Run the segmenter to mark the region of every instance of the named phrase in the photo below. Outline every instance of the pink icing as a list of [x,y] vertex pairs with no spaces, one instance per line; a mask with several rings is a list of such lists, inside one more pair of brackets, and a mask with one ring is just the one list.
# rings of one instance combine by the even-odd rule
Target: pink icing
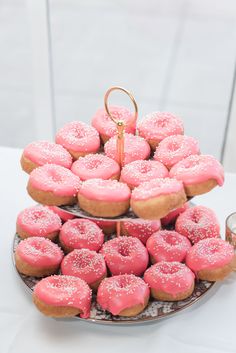
[[159,230],[161,225],[159,220],[150,221],[148,220],[136,219],[138,220],[128,221],[124,221],[122,224],[123,227],[130,237],[131,236],[137,238],[144,244],[146,244],[148,238],[155,232]]
[[112,275],[129,274],[142,275],[146,269],[149,261],[148,253],[145,247],[139,239],[131,237],[121,236],[108,241],[104,244],[101,250],[106,262],[109,269]]
[[[108,136],[109,138],[117,134],[117,129],[116,125],[110,118],[107,114],[104,108],[102,108],[97,111],[92,119],[92,125],[100,134]],[[118,106],[110,106],[109,109],[113,117],[118,120],[125,122],[125,130],[126,132],[134,134],[135,133],[136,123],[132,114],[129,110],[124,107]]]
[[104,155],[100,154],[89,154],[84,157],[80,157],[77,161],[74,162],[71,169],[73,173],[79,176],[83,180],[92,179],[94,178],[109,179],[115,176],[119,176],[120,172],[120,168],[118,163],[112,159]]
[[116,222],[107,220],[94,220],[92,221],[102,229],[108,227],[116,227]]
[[178,217],[175,226],[176,231],[187,237],[194,243],[198,242],[199,240],[207,238],[220,237],[220,226],[216,216],[212,209],[202,206],[194,206],[196,207],[189,208]]
[[62,274],[67,275],[78,277],[82,279],[90,285],[94,283],[102,278],[106,275],[106,265],[104,259],[102,255],[90,250],[86,249],[77,249],[72,251],[72,252],[65,256],[61,264],[61,268]]
[[34,293],[38,299],[42,301],[48,305],[59,307],[65,306],[77,308],[83,312],[79,315],[84,318],[88,318],[90,314],[91,300],[91,290],[86,282],[76,277],[59,275],[56,275],[45,278],[38,282],[34,288]]
[[136,187],[142,183],[145,182],[158,178],[163,178],[168,177],[169,174],[167,168],[161,163],[157,161],[149,160],[137,160],[125,165],[121,172],[121,178],[120,180],[126,183],[131,187]]
[[75,175],[69,170],[63,167],[56,165],[52,164],[48,164],[37,168],[32,171],[30,175],[29,182],[34,188],[44,191],[52,192],[56,195],[63,196],[76,196],[79,190],[81,183],[79,177]]
[[70,220],[65,223],[62,227],[60,233],[59,238],[63,245],[70,248],[74,249],[78,249],[85,248],[91,250],[98,251],[101,247],[104,241],[104,235],[101,229],[93,222],[89,220],[85,219],[73,219],[75,220]]
[[184,182],[186,185],[204,182],[210,179],[215,179],[218,185],[222,186],[224,182],[224,172],[223,168],[219,162],[212,156],[208,155],[192,155],[182,160],[172,167],[169,173],[170,177],[173,177]]
[[185,265],[181,263],[177,262],[163,262],[165,261],[157,263],[152,266],[145,272],[144,277],[145,282],[149,285],[151,289],[162,291],[166,293],[171,294],[174,298],[178,294],[189,290],[193,284],[195,276],[193,272]]
[[75,218],[75,216],[55,206],[47,206],[47,208],[51,210],[61,218],[61,220],[65,222],[65,221]]
[[16,253],[19,257],[21,259],[29,265],[40,268],[46,268],[50,267],[59,266],[63,258],[63,253],[59,246],[48,239],[40,237],[30,237],[20,242],[16,249]]
[[84,182],[83,182],[81,187],[79,193],[80,194],[87,198],[92,200],[107,201],[117,202],[129,200],[130,196],[130,190],[128,186],[126,184],[118,182],[117,180],[90,179]]
[[180,262],[184,261],[185,258],[188,251],[191,247],[191,243],[187,238],[180,234],[174,231],[163,230],[153,234],[148,240],[146,246],[149,253],[151,255],[155,262],[167,261],[170,262],[175,261]]
[[157,147],[154,155],[154,159],[164,164],[169,169],[174,165],[183,159],[191,155],[195,155],[200,154],[200,151],[198,141],[192,137],[187,136],[183,135],[173,135],[175,136],[170,136],[161,141]]
[[132,191],[131,199],[136,200],[145,200],[151,198],[157,197],[161,195],[167,195],[173,193],[177,193],[183,190],[183,186],[182,182],[175,179],[167,178],[161,178],[153,180],[143,183],[137,187]]
[[147,284],[140,278],[133,275],[120,275],[104,279],[98,288],[97,299],[98,304],[105,310],[107,310],[114,315],[119,315],[119,313],[125,309],[135,306],[140,304],[143,305],[149,297],[150,292]]
[[192,271],[197,272],[206,269],[217,269],[222,267],[230,263],[234,256],[234,249],[232,245],[225,241],[219,238],[207,238],[200,241],[193,246],[188,253],[186,259],[186,264]]
[[69,152],[64,148],[61,145],[45,141],[37,141],[27,145],[23,152],[23,156],[28,159],[30,160],[39,166],[41,166],[45,164],[56,164],[70,169],[72,164],[72,158]]
[[187,201],[184,205],[172,211],[166,216],[161,219],[161,222],[162,226],[166,226],[175,222],[175,221],[179,215],[189,208],[189,204]]
[[60,231],[61,225],[61,221],[58,215],[57,215],[46,207],[41,205],[38,205],[27,208],[20,212],[17,218],[17,224],[22,230],[26,232],[31,236],[41,236],[45,237],[49,234]]
[[[132,134],[125,133],[124,136],[124,164],[127,164],[132,162],[133,161],[138,160],[142,160],[147,159],[150,155],[150,147],[148,143],[141,137],[132,135]],[[118,161],[117,148],[117,138],[118,137],[114,136],[107,141],[104,146],[104,150],[107,156],[117,161]]]
[[168,136],[181,134],[180,135],[184,134],[184,129],[182,120],[170,113],[164,112],[153,112],[144,117],[144,119],[139,123],[137,128],[140,136],[144,137],[146,139],[157,140],[158,142],[162,140]]
[[77,152],[93,153],[97,152],[100,146],[100,140],[98,132],[93,127],[88,125],[83,122],[77,121],[67,123],[64,127],[60,129],[56,135],[56,143],[61,145],[67,149]]

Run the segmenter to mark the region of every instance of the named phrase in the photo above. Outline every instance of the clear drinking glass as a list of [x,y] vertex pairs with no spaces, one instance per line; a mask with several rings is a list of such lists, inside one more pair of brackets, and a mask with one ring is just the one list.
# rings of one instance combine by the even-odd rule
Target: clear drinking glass
[[226,232],[225,237],[228,242],[232,245],[233,245],[236,250],[236,212],[235,212],[231,214],[226,218]]

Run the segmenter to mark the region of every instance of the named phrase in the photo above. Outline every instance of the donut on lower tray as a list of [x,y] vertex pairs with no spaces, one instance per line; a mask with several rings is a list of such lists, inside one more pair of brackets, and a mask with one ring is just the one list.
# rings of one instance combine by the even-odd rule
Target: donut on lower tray
[[121,224],[121,231],[122,235],[129,236],[137,238],[145,245],[148,239],[151,235],[159,230],[161,226],[160,220],[154,220],[152,221],[140,219],[135,219],[137,220],[122,221]]

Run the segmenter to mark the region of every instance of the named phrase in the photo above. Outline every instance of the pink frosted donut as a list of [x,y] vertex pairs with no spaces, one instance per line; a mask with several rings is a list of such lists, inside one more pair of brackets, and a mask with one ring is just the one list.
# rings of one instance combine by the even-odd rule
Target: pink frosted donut
[[[142,160],[147,159],[150,155],[150,148],[147,142],[142,138],[138,136],[135,136],[131,134],[125,133],[124,136],[124,164],[127,164],[132,162],[136,160]],[[117,138],[118,137],[114,136],[107,141],[104,146],[104,150],[106,155],[111,158],[117,161],[118,161],[117,150]]]
[[120,172],[120,168],[118,163],[112,159],[104,155],[100,154],[90,154],[80,158],[74,162],[71,169],[73,173],[79,176],[83,181],[85,180],[97,178],[104,179],[119,179]]
[[105,243],[102,248],[101,251],[105,259],[107,265],[112,275],[129,274],[142,275],[146,269],[149,261],[148,253],[145,247],[139,239],[131,237],[122,236],[110,240]]
[[[99,133],[104,143],[111,137],[116,135],[117,133],[117,127],[115,123],[113,122],[107,114],[104,108],[102,108],[97,111],[92,119],[92,125]],[[135,133],[136,125],[136,121],[134,121],[134,117],[132,113],[130,111],[124,107],[118,106],[110,106],[109,109],[112,115],[115,119],[123,121],[125,124],[125,132],[130,133],[134,134]]]
[[147,241],[150,236],[154,233],[160,229],[161,223],[160,225],[160,220],[148,221],[149,220],[136,219],[138,220],[129,221],[125,221],[121,223],[122,231],[123,235],[130,236],[137,238],[145,245]]
[[145,272],[144,277],[145,282],[149,285],[153,297],[158,300],[171,301],[175,301],[182,300],[190,296],[194,289],[194,281],[195,277],[193,272],[185,265],[181,263],[177,262],[167,262],[161,261],[152,266]]
[[77,218],[79,219],[70,220],[65,223],[64,224],[61,229],[59,236],[60,243],[62,247],[66,252],[70,252],[75,249],[80,249],[85,248],[91,250],[98,251],[101,247],[104,241],[104,235],[101,229],[93,222],[87,219],[83,219]]
[[65,317],[74,316],[79,314],[83,318],[88,318],[90,314],[91,300],[91,290],[86,282],[77,277],[62,275],[56,275],[45,278],[38,282],[34,288],[33,299],[34,303],[39,310],[45,315],[55,317]]
[[191,247],[190,241],[184,236],[174,231],[163,230],[155,233],[148,239],[146,246],[149,253],[151,257],[152,263],[164,261],[173,262],[173,261],[182,262],[185,258],[188,251]]
[[107,273],[105,261],[102,255],[90,250],[86,249],[76,249],[71,252],[65,256],[61,264],[61,271],[63,275],[69,275],[81,278],[93,289],[96,290],[102,279],[106,277]]
[[50,275],[56,273],[58,269],[63,258],[63,253],[57,244],[54,244],[51,240],[40,237],[32,237],[24,240],[20,242],[16,249],[15,256],[16,266],[19,272],[29,276],[41,277]]
[[105,310],[109,311],[114,315],[130,316],[134,316],[141,312],[146,306],[148,302],[149,298],[149,289],[147,284],[140,278],[133,275],[120,275],[118,276],[111,277],[103,280],[98,288],[97,299],[98,304]]
[[176,221],[175,230],[186,237],[190,239],[192,243],[196,243],[201,240],[207,238],[216,238],[220,237],[220,226],[216,216],[212,209],[202,206],[196,206],[187,209],[186,211],[179,215]]
[[105,220],[93,220],[93,222],[97,225],[103,230],[104,234],[109,235],[110,235],[115,232],[116,228],[116,222],[107,220],[103,221]]
[[75,159],[90,153],[96,153],[100,146],[100,140],[98,132],[92,127],[83,122],[77,121],[67,123],[64,127],[60,129],[56,135],[56,142],[66,148]]
[[186,263],[189,268],[196,273],[196,275],[199,279],[211,281],[215,281],[224,279],[232,270],[235,265],[235,261],[236,259],[233,246],[227,242],[219,238],[207,238],[200,241],[193,246],[189,251],[186,258]]
[[176,220],[178,216],[190,207],[188,202],[187,201],[184,205],[172,211],[166,216],[161,219],[161,225],[164,227],[170,224],[173,224]]
[[62,210],[62,209],[59,208],[55,206],[47,206],[47,208],[51,210],[60,217],[63,222],[67,222],[65,221],[73,219],[76,217],[74,215]]
[[33,236],[46,237],[52,240],[56,238],[58,234],[61,227],[61,221],[58,215],[57,215],[46,207],[39,205],[29,207],[20,212],[17,218],[16,225],[16,231],[19,236],[24,239],[25,238]]
[[146,139],[151,146],[154,151],[160,141],[169,136],[176,135],[183,135],[184,131],[183,123],[181,119],[170,113],[162,112],[154,112],[145,116],[143,120],[138,124],[137,129],[140,136]]
[[200,154],[200,150],[198,141],[192,137],[183,135],[175,135],[173,136],[169,136],[162,140],[157,147],[154,155],[154,159],[162,163],[169,169],[174,165],[183,159],[191,155],[196,155]]
[[37,168],[31,172],[28,183],[27,188],[29,195],[36,201],[43,204],[47,205],[58,206],[68,204],[72,204],[76,202],[76,197],[81,184],[79,177],[75,175],[69,170],[63,167],[56,165],[52,164],[48,164]]
[[141,183],[149,181],[153,179],[159,178],[163,178],[168,177],[169,174],[167,168],[161,163],[157,161],[149,160],[137,160],[127,164],[122,168],[120,181],[124,182],[132,189],[135,187],[139,186]]
[[212,156],[208,155],[192,155],[179,162],[170,169],[169,176],[182,181],[184,184],[187,195],[192,196],[204,193],[209,191],[218,184],[220,186],[222,186],[224,182],[224,173],[223,168],[219,162]]
[[80,207],[87,212],[94,216],[101,217],[115,217],[120,215],[126,212],[129,208],[130,194],[130,190],[126,184],[118,182],[117,180],[90,179],[84,182],[83,182],[78,194],[78,199]]
[[186,197],[183,186],[182,182],[175,179],[167,178],[160,178],[158,179],[154,179],[148,182],[144,182],[137,187],[133,189],[131,197],[131,206],[135,214],[139,217],[145,219],[159,219],[165,216],[173,209],[181,206],[186,201]]

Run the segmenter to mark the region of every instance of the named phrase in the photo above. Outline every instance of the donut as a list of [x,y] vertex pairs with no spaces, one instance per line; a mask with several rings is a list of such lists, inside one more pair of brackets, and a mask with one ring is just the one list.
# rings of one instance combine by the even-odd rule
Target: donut
[[85,248],[91,250],[98,251],[101,247],[104,241],[104,235],[101,229],[93,222],[87,219],[82,219],[78,218],[71,220],[67,221],[61,228],[59,235],[59,240],[61,245],[63,249],[66,253],[73,251],[75,249],[80,249]]
[[31,172],[27,186],[27,190],[32,199],[42,204],[52,206],[68,205],[76,203],[76,196],[80,187],[81,183],[79,177],[75,175],[69,170],[63,167],[56,165],[52,164],[48,164],[37,168]]
[[78,277],[85,281],[92,289],[96,291],[101,281],[106,277],[107,273],[105,261],[102,255],[90,250],[86,249],[76,249],[71,252],[65,256],[61,264],[61,271],[63,275],[68,275]]
[[38,282],[34,288],[33,295],[33,301],[37,308],[40,312],[47,316],[54,317],[70,317],[74,316],[79,315],[83,318],[88,318],[90,314],[91,300],[91,290],[86,282],[77,277],[62,275],[56,275],[45,278]]
[[[117,133],[117,127],[116,125],[111,119],[106,112],[104,108],[100,108],[95,114],[92,119],[92,126],[98,131],[103,142],[104,143],[112,137],[116,135]],[[132,114],[127,108],[120,106],[110,106],[109,108],[110,112],[115,119],[122,121],[125,123],[125,131],[128,133],[134,134],[135,133],[136,125],[136,120],[135,122],[134,117]]]
[[46,206],[47,208],[51,210],[60,217],[60,219],[64,222],[68,221],[66,220],[74,219],[75,217],[74,215],[67,212],[55,206]]
[[163,261],[159,262],[147,269],[144,275],[144,281],[150,286],[151,292],[152,297],[158,300],[165,301],[176,301],[183,300],[189,297],[193,293],[195,282],[195,276],[193,272],[184,264],[177,262],[167,262]]
[[224,171],[222,166],[213,156],[207,155],[191,155],[176,164],[170,169],[169,176],[182,181],[184,183],[185,191],[188,196],[193,196],[203,194],[208,192],[212,189],[217,185],[222,186],[224,182]]
[[16,226],[16,231],[19,236],[23,239],[33,236],[46,237],[53,240],[58,236],[61,225],[61,221],[59,216],[52,211],[45,207],[41,205],[36,205],[27,208],[20,212],[17,217]]
[[120,173],[120,168],[118,163],[105,155],[99,154],[89,154],[84,157],[80,157],[77,161],[74,162],[71,169],[74,174],[79,176],[81,180],[85,180],[97,178],[104,179],[119,179]]
[[144,310],[148,303],[150,292],[148,286],[141,278],[131,274],[125,274],[106,278],[102,281],[98,289],[97,296],[97,302],[101,307],[103,309],[108,311],[114,315],[124,316],[129,317],[136,316]]
[[227,242],[222,239],[218,238],[206,238],[193,245],[189,251],[186,257],[186,263],[189,268],[196,274],[196,277],[202,280],[213,281],[223,280],[226,276],[230,274],[236,265],[236,257],[233,246]]
[[146,269],[148,265],[149,259],[147,250],[140,240],[136,238],[123,236],[121,237],[117,237],[106,242],[102,247],[101,252],[105,259],[107,265],[112,275],[129,274],[133,274],[139,276],[143,274]]
[[116,228],[116,222],[107,220],[94,220],[92,221],[100,227],[98,228],[101,228],[104,234],[109,235],[113,234],[114,232],[115,234]]
[[151,258],[152,263],[164,261],[171,262],[181,262],[185,260],[186,255],[188,251],[191,247],[190,241],[184,236],[180,234],[175,231],[162,230],[157,232],[150,236],[147,242],[146,246]]
[[190,207],[188,202],[187,202],[182,206],[180,207],[175,209],[169,213],[164,217],[161,220],[161,224],[164,228],[165,227],[174,223],[179,215],[189,208]]
[[196,155],[200,154],[200,150],[198,141],[192,137],[184,135],[175,135],[173,136],[169,136],[162,140],[157,147],[154,156],[154,160],[158,161],[162,163],[169,169],[183,159],[191,155]]
[[154,112],[145,116],[143,120],[138,124],[137,128],[139,135],[147,140],[152,149],[155,150],[159,143],[165,138],[169,136],[176,135],[184,135],[184,129],[182,120],[170,113],[164,112]]
[[21,157],[21,161],[20,161],[22,169],[26,172],[29,173],[36,168],[43,165],[48,164],[54,164],[62,166],[70,169],[72,164],[72,158],[69,152],[64,148],[61,145],[46,141],[36,141],[38,142],[33,142],[26,146]]
[[214,212],[210,209],[206,207],[202,206],[195,206],[188,209],[181,214],[179,216],[176,221],[175,230],[186,237],[188,237],[192,243],[196,243],[201,240],[207,238],[211,238],[220,237],[220,225]]
[[165,178],[159,178],[141,184],[132,191],[130,204],[133,210],[136,215],[141,218],[146,219],[159,219],[165,216],[173,209],[182,206],[183,203],[186,202],[186,197],[183,186],[182,182],[175,179]]
[[153,221],[138,219],[137,220],[123,221],[121,224],[121,230],[123,235],[129,236],[137,238],[145,245],[149,237],[154,233],[159,230],[161,225],[160,220],[155,220]]
[[129,209],[130,199],[130,190],[127,185],[116,180],[90,179],[83,182],[78,194],[78,198],[79,206],[85,211],[94,216],[101,217],[115,217],[120,215],[124,213]]
[[[124,136],[124,164],[127,164],[132,162],[136,160],[143,160],[149,158],[150,154],[150,148],[148,143],[141,137],[132,135],[133,134],[125,133]],[[111,158],[117,161],[119,161],[118,155],[117,152],[117,136],[114,136],[107,141],[104,146],[104,150],[106,155]]]
[[161,163],[156,161],[150,160],[137,160],[125,165],[122,169],[120,181],[124,182],[125,183],[132,189],[135,187],[139,186],[141,183],[149,181],[158,178],[163,178],[168,177],[169,174],[167,168]]
[[99,150],[100,146],[100,140],[98,132],[92,127],[83,122],[77,121],[68,123],[58,131],[56,135],[56,143],[61,145],[68,150],[74,159],[78,159],[80,157],[90,153],[95,153]]
[[57,272],[60,266],[60,264],[63,258],[63,253],[59,246],[48,239],[40,237],[30,237],[20,242],[16,249],[15,254],[15,262],[17,270],[21,273],[27,276],[42,277],[47,276],[53,274]]

